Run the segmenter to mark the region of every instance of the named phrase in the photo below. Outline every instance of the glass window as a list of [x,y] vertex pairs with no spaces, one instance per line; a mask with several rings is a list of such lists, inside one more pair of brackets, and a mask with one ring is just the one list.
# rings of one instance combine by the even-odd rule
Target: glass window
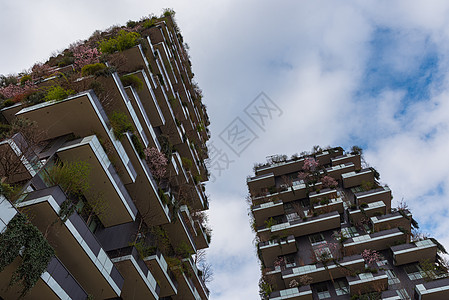
[[400,297],[400,299],[405,299],[403,300],[410,299],[411,299],[405,289],[399,289],[401,290],[397,290],[397,293]]
[[322,282],[324,283],[317,284],[315,288],[316,288],[318,299],[324,299],[329,298],[331,297],[329,291],[328,292],[328,287],[326,282]]
[[398,277],[396,275],[393,270],[387,270],[385,271],[387,276],[388,276],[388,284],[391,285],[397,284],[401,282],[400,281]]
[[348,294],[349,294],[349,287],[347,283],[344,279],[339,279],[337,280],[336,280],[334,285],[337,296]]
[[423,277],[421,273],[421,270],[418,265],[414,264],[412,265],[408,265],[404,267],[404,269],[406,272],[410,280],[413,280],[422,279]]
[[325,244],[325,241],[324,236],[320,233],[312,235],[309,236],[310,243],[311,241],[312,246],[320,244],[324,242]]

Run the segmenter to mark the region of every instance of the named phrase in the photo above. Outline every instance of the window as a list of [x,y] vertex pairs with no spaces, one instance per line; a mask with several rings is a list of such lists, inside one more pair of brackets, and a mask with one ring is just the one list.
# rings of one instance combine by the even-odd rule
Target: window
[[328,287],[326,282],[322,282],[324,283],[317,284],[315,288],[316,288],[318,299],[324,299],[329,298],[331,297],[329,291],[328,292]]
[[420,267],[416,264],[412,264],[414,265],[408,265],[404,267],[404,269],[406,272],[410,280],[414,280],[421,279],[423,278]]
[[310,235],[309,237],[310,243],[311,241],[312,246],[318,245],[324,243],[326,243],[324,237],[321,233],[317,233],[319,234]]
[[291,222],[297,220],[301,219],[297,213],[295,211],[294,213],[286,214],[287,221]]
[[355,227],[346,227],[341,229],[342,235],[347,238],[351,238],[357,236],[359,236],[359,234],[356,229]]
[[403,300],[410,299],[411,299],[405,289],[399,289],[401,290],[397,290],[397,293],[400,297],[400,299],[405,299]]
[[387,270],[385,271],[387,276],[388,276],[388,284],[391,285],[397,284],[401,282],[400,281],[398,277],[396,275],[393,270]]
[[348,294],[349,294],[349,287],[347,283],[344,279],[339,279],[337,280],[336,280],[334,285],[337,296]]

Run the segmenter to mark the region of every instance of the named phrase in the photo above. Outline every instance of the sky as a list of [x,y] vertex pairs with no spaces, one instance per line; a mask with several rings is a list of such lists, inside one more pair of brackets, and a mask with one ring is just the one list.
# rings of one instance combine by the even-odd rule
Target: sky
[[292,1],[236,0],[196,1],[152,1],[44,0],[40,1],[22,0],[12,1],[0,0],[0,74],[19,72],[30,67],[37,61],[43,62],[55,51],[62,50],[75,41],[86,39],[96,30],[138,19],[151,13],[159,15],[164,7],[175,9],[178,24],[188,45],[195,77],[203,91],[211,122],[210,161],[211,179],[207,186],[210,202],[209,220],[213,230],[212,243],[207,253],[214,270],[214,281],[210,284],[211,300],[238,299],[258,299],[258,281],[260,272],[253,243],[254,236],[249,227],[246,180],[256,162],[265,162],[267,156],[278,154],[290,155],[310,150],[314,145],[350,147],[357,144],[363,147],[365,160],[379,171],[382,183],[387,183],[393,192],[394,204],[404,199],[424,232],[430,233],[449,249],[449,100],[449,77],[447,73],[449,61],[449,1]]

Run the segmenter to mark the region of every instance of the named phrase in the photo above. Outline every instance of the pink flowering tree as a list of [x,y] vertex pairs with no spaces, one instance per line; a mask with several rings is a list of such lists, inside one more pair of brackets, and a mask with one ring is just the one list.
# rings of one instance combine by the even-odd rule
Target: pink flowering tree
[[154,147],[150,147],[152,148],[146,148],[144,151],[145,157],[151,172],[153,176],[157,179],[161,179],[165,174],[168,161],[165,155],[159,151],[159,150]]
[[329,176],[325,175],[321,180],[322,183],[324,187],[333,188],[334,188],[338,185],[337,181],[333,178]]
[[51,70],[51,67],[46,64],[40,63],[35,63],[31,69],[31,75],[34,81],[35,80],[41,78],[49,74]]
[[0,94],[4,96],[7,99],[12,98],[30,91],[34,88],[34,84],[32,82],[28,81],[23,84],[24,85],[18,84],[9,84],[8,86],[0,88]]
[[315,158],[311,157],[307,157],[304,161],[304,164],[301,171],[298,174],[298,178],[303,180],[306,185],[312,184],[312,186],[316,184],[320,178],[319,162]]
[[283,270],[285,269],[285,265],[286,265],[284,257],[278,257],[274,262],[274,264],[273,262],[275,268],[279,267],[282,271]]
[[363,259],[364,259],[365,263],[369,265],[373,265],[379,261],[380,261],[381,258],[379,253],[377,251],[369,249],[365,249],[361,254]]
[[76,69],[80,69],[84,66],[90,64],[97,63],[99,62],[99,58],[101,54],[98,50],[97,48],[92,48],[83,44],[75,46],[71,49],[75,60],[74,65]]
[[304,164],[302,168],[305,172],[314,172],[318,166],[319,164],[318,160],[314,159],[316,158],[309,157],[307,158],[305,158]]

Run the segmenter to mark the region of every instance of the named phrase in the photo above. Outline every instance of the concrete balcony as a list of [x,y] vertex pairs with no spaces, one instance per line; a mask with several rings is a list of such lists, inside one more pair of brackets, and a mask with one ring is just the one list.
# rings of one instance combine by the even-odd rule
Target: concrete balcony
[[373,170],[369,169],[363,169],[358,172],[354,171],[342,174],[341,176],[343,183],[343,187],[345,188],[349,188],[361,185],[364,182],[369,182],[374,184],[375,183]]
[[252,206],[251,210],[252,210],[256,223],[257,226],[262,226],[266,220],[267,220],[271,217],[275,216],[282,215],[285,213],[284,208],[284,204],[282,200],[275,200],[273,201],[267,202]]
[[133,87],[130,86],[125,88],[125,90],[136,114],[139,122],[142,126],[143,134],[139,135],[142,137],[146,137],[148,139],[144,143],[143,147],[154,147],[160,151],[160,145],[157,138],[156,134],[143,106],[143,105],[136,91]]
[[209,295],[209,291],[206,286],[202,279],[200,274],[200,270],[198,270],[195,264],[192,259],[193,258],[185,258],[187,259],[183,259],[183,261],[187,266],[188,270],[187,274],[192,274],[190,277],[193,283],[201,298],[202,299],[208,299]]
[[23,107],[22,103],[20,102],[19,102],[15,104],[14,105],[2,108],[0,111],[3,116],[8,122],[10,124],[12,123],[16,116],[15,116],[17,112],[21,110]]
[[331,211],[336,211],[342,214],[344,210],[343,199],[340,197],[336,197],[338,198],[333,198],[324,202],[322,200],[316,204],[314,206],[314,211],[320,213],[325,213]]
[[262,254],[262,256],[265,266],[270,267],[274,264],[273,263],[278,256],[283,255],[289,254],[297,252],[297,246],[295,237],[292,235],[284,239],[271,240],[267,242],[260,242],[258,246]]
[[165,125],[165,119],[157,100],[150,82],[150,80],[145,71],[138,71],[132,74],[136,75],[136,76],[143,81],[143,85],[142,89],[137,90],[137,94],[141,100],[142,106],[149,118],[151,123],[155,127],[157,127]]
[[33,215],[32,222],[42,232],[48,231],[47,239],[50,244],[55,250],[59,258],[66,267],[86,290],[96,298],[101,299],[119,297],[124,283],[124,279],[99,243],[82,218],[75,212],[62,224],[57,223],[51,226],[55,220],[59,219],[58,213],[63,202],[66,201],[66,197],[60,188],[57,186],[29,193],[22,203],[17,204],[18,207],[26,210],[29,214]]
[[209,246],[210,240],[210,236],[208,236],[206,232],[204,227],[198,222],[200,221],[194,221],[195,226],[195,230],[197,234],[194,238],[195,246],[196,244],[197,249],[201,249],[208,248]]
[[188,159],[192,162],[192,165],[190,170],[194,176],[200,175],[200,171],[199,166],[198,166],[196,157],[190,146],[189,140],[187,138],[186,141],[176,146],[176,148],[180,155]]
[[[308,189],[305,183],[298,183],[288,188],[283,188],[281,191],[267,194],[262,196],[258,196],[253,199],[253,204],[256,205],[267,202],[279,199],[282,199],[283,202],[286,203],[308,197]],[[316,184],[314,186],[315,189],[321,189],[322,185],[320,182]]]
[[178,290],[178,283],[174,275],[169,268],[167,263],[164,257],[158,249],[155,254],[144,258],[146,264],[150,270],[157,280],[160,286],[160,290],[159,297],[166,297],[171,296],[177,294]]
[[424,260],[428,260],[434,262],[436,257],[437,251],[437,245],[433,243],[429,238],[425,240],[419,241],[412,243],[395,246],[390,247],[393,254],[393,264],[396,266],[416,262]]
[[[35,285],[22,299],[32,299],[64,299],[85,300],[88,295],[57,257],[53,257]],[[8,286],[12,275],[20,264],[22,259],[19,255],[10,265],[6,266],[0,274],[0,288],[2,291],[2,296],[6,299],[18,299],[20,295],[22,286],[18,285]],[[17,213],[16,208],[2,195],[0,195],[0,234],[6,229],[7,225]]]
[[323,165],[330,164],[333,157],[337,157],[342,155],[343,153],[343,149],[341,148],[334,148],[332,149],[326,150],[321,153],[315,155],[316,159],[319,161],[320,165]]
[[159,193],[158,186],[145,159],[141,158],[137,152],[132,141],[130,133],[126,133],[122,140],[123,145],[129,156],[132,163],[135,167],[137,178],[135,183],[126,185],[126,188],[141,213],[147,224],[158,225],[166,224],[170,222],[171,214],[168,205],[169,203],[164,202]]
[[355,255],[351,256],[347,256],[337,262],[336,265],[334,261],[327,263],[326,267],[320,262],[316,264],[296,267],[282,271],[282,278],[286,286],[294,279],[299,282],[299,276],[306,275],[312,278],[312,282],[310,283],[315,283],[330,280],[331,278],[329,274],[331,274],[333,279],[344,277],[348,274],[349,270],[355,272],[360,271],[364,269],[365,265],[363,258],[359,255]]
[[297,172],[301,170],[304,164],[304,160],[302,157],[301,159],[293,160],[288,160],[284,162],[274,163],[269,164],[259,167],[257,167],[255,172],[257,176],[261,176],[260,175],[272,173],[276,176],[280,176],[286,174],[294,172]]
[[178,281],[179,285],[177,294],[172,296],[172,300],[202,300],[201,296],[196,288],[194,283],[191,278],[186,276],[187,275],[183,272],[182,272],[179,277]]
[[358,295],[373,292],[378,292],[386,290],[388,287],[388,277],[385,273],[385,271],[379,271],[376,273],[361,273],[355,276],[347,276],[347,280],[349,285],[350,295]]
[[391,191],[388,186],[384,186],[386,187],[382,187],[368,191],[364,192],[356,193],[355,196],[356,202],[359,206],[363,203],[369,204],[370,203],[379,201],[379,200],[384,202],[388,213],[391,209]]
[[441,279],[421,284],[417,284],[415,287],[414,299],[419,300],[444,300],[449,298],[449,278],[444,278],[446,279]]
[[256,176],[247,178],[247,184],[249,188],[250,191],[259,191],[264,188],[275,186],[275,177],[274,173],[267,173]]
[[[89,180],[89,184],[92,189],[101,191],[102,195],[108,204],[104,218],[102,218],[102,222],[106,227],[128,222],[135,220],[137,213],[137,209],[129,194],[114,168],[107,155],[103,149],[97,137],[93,135],[87,137],[67,142],[57,151],[58,157],[64,162],[73,162],[84,161],[88,163],[91,169]],[[95,201],[91,194],[84,195],[88,201]]]
[[117,170],[121,175],[121,179],[125,184],[134,182],[136,175],[128,156],[124,150],[122,144],[115,138],[107,116],[95,94],[91,91],[87,91],[70,97],[64,100],[58,101],[50,101],[27,107],[19,111],[16,115],[36,122],[39,128],[44,128],[47,138],[54,138],[72,133],[76,136],[89,136],[93,132],[106,143],[111,145],[111,157],[116,163]]
[[303,286],[292,288],[276,291],[271,293],[268,299],[273,300],[313,300],[312,291],[309,284],[308,286]]
[[370,218],[373,226],[373,231],[380,231],[388,229],[401,227],[408,232],[411,233],[411,224],[412,214],[408,211],[403,211],[404,215],[399,212],[396,212],[389,214],[378,216],[374,216]]
[[168,224],[163,225],[166,230],[167,230],[170,242],[174,248],[178,247],[181,244],[185,244],[189,250],[195,252],[197,251],[196,246],[194,240],[194,233],[192,233],[188,227],[193,225],[187,223],[184,219],[183,214],[185,215],[188,209],[184,204],[177,213],[175,220]]
[[375,201],[377,202],[372,202],[367,204],[368,206],[364,208],[358,209],[353,210],[349,210],[349,214],[350,218],[351,219],[353,224],[355,224],[359,223],[362,219],[363,218],[367,217],[369,218],[379,214],[386,214],[386,206],[384,202],[382,201]]
[[40,170],[43,165],[33,150],[31,145],[24,139],[21,133],[17,133],[9,139],[6,139],[0,142],[0,154],[2,158],[2,162],[0,165],[0,169],[3,174],[7,175],[6,183],[14,183],[31,179]]
[[3,299],[23,299],[27,300],[40,299],[57,300],[62,299],[85,300],[88,296],[87,292],[82,288],[76,280],[64,266],[56,257],[53,257],[46,269],[34,286],[23,298],[20,298],[21,288],[23,288],[19,285],[8,286],[12,275],[20,264],[22,258],[18,257],[0,273],[0,287],[2,291],[2,295]]
[[342,174],[350,172],[355,171],[355,165],[351,162],[343,164],[333,166],[325,169],[328,175],[336,180],[340,180]]
[[340,227],[340,216],[338,212],[334,211],[334,212],[324,214],[314,217],[310,217],[304,220],[301,219],[271,226],[271,228],[264,227],[258,229],[257,233],[262,240],[269,240],[272,235],[278,235],[285,230],[296,237],[307,235]]
[[351,154],[344,154],[346,155],[342,155],[331,158],[331,162],[332,166],[341,165],[339,164],[353,163],[354,165],[356,170],[360,170],[361,168],[361,158],[359,154],[355,155]]
[[382,231],[350,238],[344,242],[343,247],[344,247],[345,255],[360,253],[366,249],[370,249],[378,251],[383,250],[388,248],[396,243],[406,243],[407,235],[395,227],[394,229],[391,229]]
[[125,279],[125,282],[122,289],[121,297],[123,298],[152,299],[157,300],[159,297],[160,287],[150,270],[140,256],[136,248],[134,247],[127,247],[111,253],[112,260]]
[[153,74],[150,69],[151,67],[140,44],[130,49],[123,51],[122,53],[127,59],[127,64],[129,70],[140,70],[133,73],[135,75],[142,81],[144,85],[142,89],[138,90],[137,92],[142,102],[142,104],[151,121],[151,124],[156,127],[161,126],[165,124],[165,120],[161,110],[155,96],[153,88],[156,88],[156,83],[153,78]]

